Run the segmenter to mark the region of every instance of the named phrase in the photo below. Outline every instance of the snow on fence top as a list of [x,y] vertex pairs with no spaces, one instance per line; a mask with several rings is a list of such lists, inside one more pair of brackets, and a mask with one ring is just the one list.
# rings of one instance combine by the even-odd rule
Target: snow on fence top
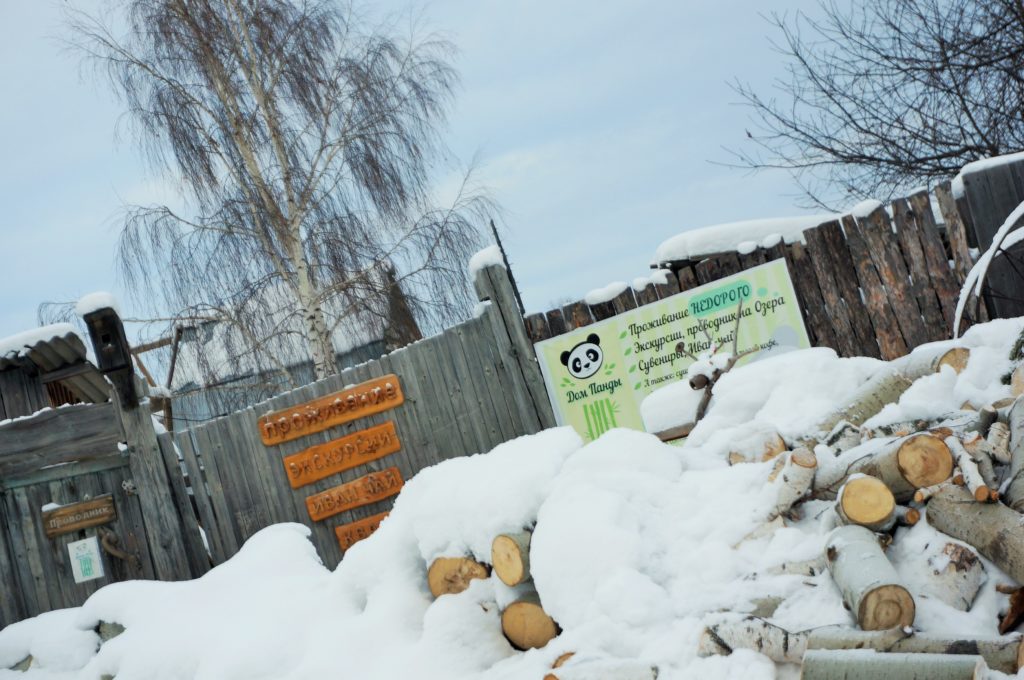
[[589,305],[595,305],[610,301],[626,290],[630,285],[622,281],[615,281],[603,287],[589,291],[584,297],[584,301]]
[[504,267],[504,260],[500,248],[496,245],[491,245],[475,253],[470,259],[468,267],[471,278],[475,276],[478,271],[488,266],[496,265]]
[[120,317],[121,313],[120,306],[116,298],[108,292],[98,291],[84,296],[78,300],[75,308],[77,315],[82,316],[103,308],[112,308]]
[[65,338],[72,335],[81,343],[76,330],[70,323],[58,323],[31,329],[5,338],[0,338],[0,358],[12,359],[24,355],[26,351],[30,349],[40,342],[50,342],[58,338]]
[[658,246],[654,259],[655,263],[700,259],[708,255],[736,250],[744,242],[761,242],[771,239],[774,244],[780,237],[788,243],[801,241],[803,231],[833,219],[838,219],[838,215],[821,214],[806,216],[760,219],[713,225],[686,231],[667,240]]

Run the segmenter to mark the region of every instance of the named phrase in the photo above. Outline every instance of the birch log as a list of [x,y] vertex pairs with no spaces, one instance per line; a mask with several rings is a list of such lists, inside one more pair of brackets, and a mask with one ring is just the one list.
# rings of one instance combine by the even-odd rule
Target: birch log
[[839,527],[832,531],[826,542],[826,557],[833,579],[842,593],[845,604],[855,617],[862,630],[875,630],[912,625],[915,617],[915,603],[908,590],[900,583],[898,575],[884,554],[874,533],[864,527],[853,525]]
[[855,391],[853,395],[846,405],[831,414],[817,425],[816,430],[823,432],[830,432],[840,422],[845,420],[858,427],[888,404],[896,402],[905,390],[909,388],[913,381],[907,378],[894,368],[890,367],[881,371]]
[[844,420],[838,423],[824,439],[824,443],[833,449],[839,454],[854,447],[861,443],[862,434],[861,429],[857,426]]
[[1008,447],[1010,462],[1010,481],[1005,490],[1005,501],[1008,506],[1019,512],[1024,511],[1024,395],[1015,400],[1008,413],[1007,426],[1009,432],[1008,441]]
[[874,531],[884,531],[892,527],[895,521],[896,504],[893,495],[886,485],[879,479],[865,475],[857,475],[848,479],[839,492],[835,505],[835,510],[839,524],[848,525],[852,524],[859,525]]
[[723,621],[707,625],[703,631],[698,643],[698,656],[705,657],[715,655],[729,655],[736,649],[749,649],[760,652],[778,663],[799,663],[806,648],[807,632],[792,633],[761,618],[749,616],[739,620]]
[[808,449],[800,447],[788,454],[784,465],[773,483],[778,489],[778,495],[773,517],[786,512],[798,501],[807,495],[812,486],[817,465],[817,461],[814,453]]
[[878,653],[871,650],[811,650],[803,657],[800,680],[985,680],[988,670],[982,658],[976,655]]
[[532,533],[527,531],[517,533],[501,534],[492,541],[492,563],[494,572],[502,582],[509,586],[514,586],[530,579],[530,569],[529,552]]
[[958,468],[963,475],[966,486],[978,502],[986,502],[990,500],[991,492],[979,470],[977,465],[960,441],[954,436],[949,436],[944,440],[953,456]]
[[502,632],[515,649],[524,650],[543,647],[560,633],[558,625],[545,611],[536,592],[530,592],[522,596],[503,610],[501,616]]
[[917,489],[935,485],[949,478],[953,469],[953,459],[948,446],[942,439],[928,433],[917,433],[894,441],[878,450],[854,460],[837,476],[824,476],[815,483],[816,496],[828,497],[837,491],[843,480],[856,473],[860,473],[875,477],[883,481],[899,502],[909,502]]
[[954,538],[968,543],[1018,583],[1024,583],[1024,541],[1020,540],[1022,532],[1022,515],[1000,503],[978,504],[968,491],[960,487],[951,487],[940,491],[932,497],[927,506],[927,519],[932,527]]
[[986,449],[992,459],[1002,464],[1007,464],[1011,463],[1011,459],[1009,443],[1010,439],[1010,432],[1007,424],[1000,422],[996,422],[991,425],[986,440],[987,445]]
[[930,545],[927,560],[928,573],[923,576],[920,592],[962,611],[969,610],[986,576],[985,569],[978,556],[972,549],[963,545],[949,542],[943,545]]
[[484,579],[488,577],[490,572],[487,566],[476,561],[469,557],[442,557],[434,560],[429,567],[427,577],[429,589],[435,598],[445,594],[456,594],[466,590],[473,579]]
[[942,654],[964,654],[981,656],[989,668],[1010,674],[1016,673],[1023,661],[1021,636],[987,636],[964,638],[956,638],[917,632],[908,632],[900,628],[869,632],[852,630],[835,626],[829,626],[808,631],[805,644],[807,650],[839,650],[866,649],[889,653]]
[[960,373],[966,366],[970,356],[970,350],[964,347],[948,348],[936,348],[925,346],[893,361],[892,365],[898,369],[902,375],[912,381],[930,374],[938,372],[945,366],[950,366],[956,373]]

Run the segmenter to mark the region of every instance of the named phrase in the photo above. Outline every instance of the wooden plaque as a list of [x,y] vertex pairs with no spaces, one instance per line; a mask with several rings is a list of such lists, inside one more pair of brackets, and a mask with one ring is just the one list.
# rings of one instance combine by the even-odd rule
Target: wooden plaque
[[306,500],[307,509],[312,520],[318,521],[350,509],[371,503],[396,494],[401,490],[404,482],[397,467],[391,467],[382,471],[371,473],[352,481],[332,488],[309,497]]
[[263,443],[268,446],[276,445],[327,429],[363,417],[379,413],[396,407],[405,401],[397,375],[390,374],[314,400],[262,416],[259,420],[259,429]]
[[43,512],[42,517],[46,536],[50,538],[115,521],[117,517],[112,495],[108,494],[90,500],[63,506],[53,510]]
[[335,532],[340,546],[343,551],[349,549],[352,545],[361,540],[368,537],[377,530],[382,520],[388,516],[389,512],[382,512],[360,520],[336,527]]
[[396,452],[400,449],[400,442],[393,422],[389,421],[380,425],[374,426],[331,441],[327,443],[313,446],[283,459],[285,470],[292,488],[298,488]]

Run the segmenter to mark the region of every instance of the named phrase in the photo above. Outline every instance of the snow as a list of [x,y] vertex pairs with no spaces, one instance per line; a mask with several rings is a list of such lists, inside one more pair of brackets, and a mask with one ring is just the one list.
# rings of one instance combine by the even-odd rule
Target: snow
[[[586,445],[570,428],[557,428],[512,440],[485,454],[452,459],[423,470],[407,482],[381,529],[349,550],[339,565],[322,565],[308,538],[310,529],[297,524],[276,524],[254,535],[233,558],[197,580],[181,582],[126,581],[101,588],[82,606],[36,617],[0,630],[0,668],[7,668],[31,654],[35,662],[26,674],[0,671],[0,678],[60,680],[116,675],[117,680],[207,678],[222,680],[311,680],[327,677],[507,680],[544,677],[554,659],[566,651],[577,652],[566,669],[659,668],[659,680],[792,677],[791,672],[750,649],[707,659],[696,656],[697,641],[705,623],[753,611],[757,599],[773,596],[785,599],[769,621],[790,630],[854,622],[828,572],[812,577],[772,573],[781,564],[820,558],[833,517],[831,501],[810,500],[781,528],[762,530],[778,502],[779,484],[767,481],[773,462],[728,466],[727,450],[759,443],[777,432],[789,441],[802,439],[859,386],[890,364],[870,358],[839,359],[832,350],[820,348],[784,353],[728,372],[719,382],[708,413],[682,447],[668,446],[647,433],[617,429]],[[435,557],[470,555],[488,562],[495,534],[534,528],[530,557],[534,584],[546,609],[564,631],[544,648],[523,653],[512,649],[500,632],[499,611],[523,591],[506,587],[494,576],[474,582],[466,592],[433,599],[426,587],[426,567]],[[965,636],[993,635],[1006,598],[994,586],[1010,580],[985,560],[988,577],[971,611],[961,612],[924,593],[926,546],[945,539],[923,519],[913,528],[900,528],[887,554],[917,600],[917,630]],[[1003,394],[1007,350],[1024,324],[1023,318],[975,326],[956,343],[971,347],[971,359],[961,375],[948,370],[918,380],[897,404],[899,418],[919,412],[934,418],[966,394],[982,400]],[[818,446],[819,474],[828,474],[886,441],[873,439],[837,457]],[[122,623],[126,632],[102,645],[93,630],[99,621]],[[668,387],[644,401],[668,399]],[[681,381],[672,388],[696,393]]]
[[103,308],[112,308],[120,317],[121,309],[118,301],[111,293],[99,291],[81,297],[77,302],[75,310],[78,315],[84,317],[85,315]]
[[11,358],[22,355],[25,350],[41,342],[46,342],[58,337],[63,337],[69,335],[77,336],[77,332],[71,324],[65,323],[57,323],[27,330],[17,334],[0,339],[0,358]]
[[589,305],[594,305],[610,301],[626,290],[630,286],[625,282],[621,281],[617,281],[611,283],[604,287],[589,291],[584,297],[584,301]]
[[758,247],[758,241],[744,241],[736,245],[736,251],[740,254],[746,255],[754,252]]
[[867,199],[853,206],[848,212],[854,217],[860,219],[864,219],[883,206],[883,204],[879,201],[874,199]]
[[1008,215],[993,237],[989,247],[968,273],[961,290],[956,309],[953,327],[954,337],[958,332],[962,315],[971,292],[980,297],[987,272],[992,260],[1000,253],[1019,243],[1024,241],[1024,202],[1022,202]]
[[986,171],[999,166],[1015,163],[1020,161],[1024,161],[1024,152],[1018,152],[1009,154],[977,160],[965,165],[957,176],[957,178],[961,178],[967,175]]
[[504,259],[500,247],[495,244],[482,249],[473,255],[470,259],[468,267],[469,273],[471,278],[475,278],[477,272],[486,267],[491,266],[499,266],[504,268]]
[[643,277],[638,277],[633,279],[632,286],[635,291],[642,291],[647,287],[654,284],[664,285],[668,283],[668,276],[671,272],[669,270],[659,269],[652,272],[649,276]]
[[771,238],[782,238],[788,243],[802,241],[802,232],[833,219],[838,219],[838,215],[822,214],[817,215],[750,220],[709,226],[685,231],[665,241],[658,246],[654,258],[655,263],[686,260],[696,260],[711,254],[736,250],[739,244],[750,241],[763,242]]

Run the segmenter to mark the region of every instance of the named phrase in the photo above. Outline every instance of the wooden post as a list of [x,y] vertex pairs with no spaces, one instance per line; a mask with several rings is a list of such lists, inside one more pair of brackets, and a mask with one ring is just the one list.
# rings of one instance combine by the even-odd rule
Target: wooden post
[[141,405],[129,348],[122,323],[116,311],[108,307],[90,312],[83,317],[88,328],[99,368],[113,383],[118,409],[128,448],[130,470],[140,501],[145,529],[157,579],[162,580],[186,579],[191,576],[184,545],[185,535],[171,496],[170,485],[162,460],[157,437],[148,405]]

